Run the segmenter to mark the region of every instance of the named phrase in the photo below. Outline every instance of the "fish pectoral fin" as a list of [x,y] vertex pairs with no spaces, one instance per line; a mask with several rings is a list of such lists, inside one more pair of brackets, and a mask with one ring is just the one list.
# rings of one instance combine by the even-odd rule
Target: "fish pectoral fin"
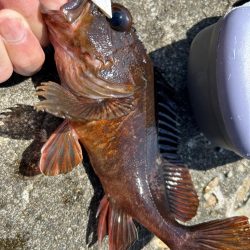
[[104,196],[99,206],[97,214],[99,218],[98,227],[98,235],[99,249],[101,249],[102,241],[107,233],[109,237],[109,250],[114,250],[118,249],[123,250],[128,249],[134,242],[138,237],[137,230],[132,218],[132,217],[125,213],[109,200],[108,196]]
[[199,203],[198,197],[193,185],[192,179],[187,166],[180,164],[179,165],[170,163],[166,161],[163,166],[164,176],[166,187],[168,199],[169,200],[170,210],[174,214],[175,218],[183,222],[185,222],[191,219],[196,215]]
[[78,136],[67,120],[66,119],[50,137],[43,147],[41,151],[41,155],[40,162],[39,166],[42,173],[46,175],[54,176],[60,174],[69,172],[81,162],[83,158],[82,155],[82,150],[78,140]]
[[113,97],[101,99],[94,99],[82,97],[80,98],[76,96],[68,90],[64,88],[60,85],[56,83],[52,82],[42,83],[42,85],[37,88],[37,95],[42,97],[46,99],[36,104],[35,107],[38,111],[46,111],[58,117],[65,118],[72,120],[86,122],[84,121],[99,120],[103,119],[108,120],[118,118],[126,115],[135,108],[135,101],[133,96],[129,96],[120,98],[115,98]]

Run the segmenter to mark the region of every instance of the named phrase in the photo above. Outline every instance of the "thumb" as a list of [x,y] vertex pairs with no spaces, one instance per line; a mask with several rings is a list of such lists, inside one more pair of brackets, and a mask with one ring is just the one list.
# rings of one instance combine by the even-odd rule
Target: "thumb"
[[6,73],[6,77],[0,78],[1,82],[7,79],[13,69],[18,73],[22,75],[31,75],[39,70],[44,61],[44,54],[39,42],[31,30],[29,25],[26,19],[22,15],[17,12],[13,10],[8,9],[0,10],[0,28],[1,50],[0,52],[1,56],[1,66],[6,63],[4,69],[8,68],[8,72]]

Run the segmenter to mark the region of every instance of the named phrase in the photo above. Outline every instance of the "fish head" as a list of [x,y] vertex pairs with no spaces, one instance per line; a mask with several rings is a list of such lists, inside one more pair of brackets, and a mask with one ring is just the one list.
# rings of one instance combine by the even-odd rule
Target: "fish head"
[[[61,61],[57,60],[57,64],[64,64],[60,68],[68,67],[74,65],[76,71],[80,68],[84,71],[91,71],[95,76],[110,82],[118,84],[125,84],[129,82],[134,85],[140,83],[134,79],[142,72],[140,71],[148,61],[145,48],[139,40],[133,27],[133,22],[132,17],[128,9],[121,5],[116,3],[112,3],[112,12],[113,16],[111,19],[107,18],[95,4],[89,0],[73,0],[62,6],[59,11],[44,11],[44,17],[50,33],[50,39]],[[68,54],[67,58],[59,55]]]

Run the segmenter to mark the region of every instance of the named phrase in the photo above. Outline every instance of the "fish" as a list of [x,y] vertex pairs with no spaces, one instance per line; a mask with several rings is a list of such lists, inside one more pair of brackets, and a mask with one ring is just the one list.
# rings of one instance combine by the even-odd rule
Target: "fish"
[[[144,46],[139,39],[133,24],[132,16],[128,9],[117,3],[112,4],[112,19],[108,19],[90,0],[73,0],[68,2],[58,10],[43,10],[43,16],[48,28],[50,40],[55,50],[54,56],[61,84],[53,82],[42,83],[37,89],[37,95],[43,99],[36,104],[36,110],[48,112],[65,120],[52,134],[41,150],[40,169],[43,174],[50,176],[65,174],[77,167],[84,157],[82,147],[88,156],[92,166],[101,183],[105,193],[100,203],[97,214],[98,220],[98,242],[101,249],[104,236],[109,235],[109,250],[122,250],[129,249],[138,237],[136,222],[142,225],[159,238],[173,250],[250,249],[250,228],[247,217],[242,216],[206,222],[198,225],[188,226],[182,224],[196,216],[199,201],[188,168],[177,156],[179,133],[177,126],[176,110],[169,87],[163,87],[166,91],[160,91],[159,105],[155,106],[154,73],[153,66]],[[156,114],[159,120],[156,124]]]

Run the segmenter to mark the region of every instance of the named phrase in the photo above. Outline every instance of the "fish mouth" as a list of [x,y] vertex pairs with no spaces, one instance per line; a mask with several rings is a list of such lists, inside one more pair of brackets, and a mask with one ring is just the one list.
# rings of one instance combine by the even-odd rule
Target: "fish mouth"
[[68,22],[72,23],[76,21],[81,15],[87,4],[90,4],[88,0],[72,0],[62,6],[60,9],[64,14],[64,15]]
[[[51,23],[52,22],[58,25],[65,22],[65,21],[69,24],[71,24],[76,23],[78,19],[86,14],[90,8],[90,7],[92,3],[90,0],[72,0],[70,1],[69,1],[65,4],[61,6],[59,10],[52,10],[48,9],[43,5],[41,3],[40,9],[41,13],[49,19]],[[57,18],[57,16],[61,16],[61,19]]]
[[[77,28],[82,22],[85,18],[89,19],[88,16],[90,14],[90,10],[93,3],[89,0],[72,0],[61,6],[59,10],[51,10],[42,5],[40,6],[40,10],[44,18],[45,23],[47,24],[50,35],[50,39],[52,43],[56,42],[57,45],[61,45],[63,47],[62,45],[66,43],[74,36],[74,32]],[[86,23],[86,27],[87,25],[89,23]]]

